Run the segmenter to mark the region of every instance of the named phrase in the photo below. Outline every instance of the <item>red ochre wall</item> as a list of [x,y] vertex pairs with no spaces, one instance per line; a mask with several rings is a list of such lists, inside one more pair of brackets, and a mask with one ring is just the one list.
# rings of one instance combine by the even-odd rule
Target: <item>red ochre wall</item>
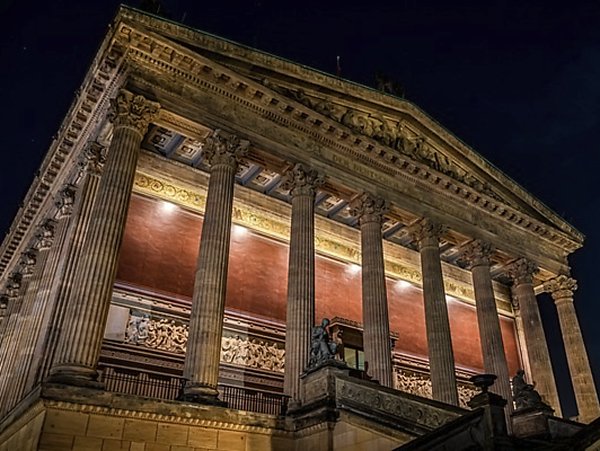
[[[117,281],[167,296],[190,300],[192,295],[194,275],[202,224],[202,217],[176,207],[169,210],[162,201],[150,199],[134,194],[132,198],[120,258]],[[242,228],[234,228],[232,235],[226,304],[228,308],[285,322],[288,246]],[[322,256],[316,256],[316,319],[339,317],[362,322],[360,271],[357,267]],[[390,329],[399,334],[396,351],[426,358],[427,352],[423,301],[421,289],[413,286],[404,286],[391,279],[387,279]],[[475,310],[473,306],[451,299],[448,303],[454,352],[457,366],[482,371],[482,358]],[[519,366],[518,354],[513,320],[501,316],[501,325],[510,373],[514,374]]]

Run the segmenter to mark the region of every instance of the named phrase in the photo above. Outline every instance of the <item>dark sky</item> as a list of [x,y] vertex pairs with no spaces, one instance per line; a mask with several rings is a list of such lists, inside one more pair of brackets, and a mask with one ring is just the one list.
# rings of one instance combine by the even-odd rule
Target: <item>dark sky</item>
[[[587,235],[586,246],[571,257],[574,276],[579,282],[576,304],[597,382],[600,375],[600,286],[597,267],[600,254],[600,221],[598,135],[600,131],[600,12],[599,2],[449,1],[400,0],[394,1],[313,1],[291,2],[278,0],[216,1],[173,0],[163,2],[173,19],[328,72],[335,72],[335,57],[340,54],[343,77],[372,86],[375,72],[383,71],[403,85],[409,98]],[[7,230],[20,203],[117,9],[118,1],[61,0],[38,2],[0,0],[1,41],[0,56],[1,122],[4,128],[0,154],[0,230]],[[546,296],[539,297],[565,414],[576,414],[555,308]]]

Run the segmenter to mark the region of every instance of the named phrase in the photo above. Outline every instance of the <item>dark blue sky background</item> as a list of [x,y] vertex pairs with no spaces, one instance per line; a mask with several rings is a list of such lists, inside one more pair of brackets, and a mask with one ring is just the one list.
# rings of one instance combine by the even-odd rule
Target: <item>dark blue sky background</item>
[[[597,1],[579,2],[472,1],[463,2],[404,0],[389,2],[247,0],[213,2],[176,0],[163,2],[173,19],[334,74],[336,54],[341,56],[342,77],[372,86],[376,71],[383,71],[405,86],[405,95],[587,235],[586,246],[571,257],[574,277],[579,281],[576,303],[595,374],[600,376],[600,290],[598,260],[600,253],[600,221],[598,135],[600,128],[600,6]],[[0,85],[2,104],[0,116],[4,131],[0,146],[0,231],[7,230],[20,203],[116,11],[119,2],[61,0],[42,2],[0,0]],[[565,414],[576,414],[554,305],[544,296],[539,297]]]

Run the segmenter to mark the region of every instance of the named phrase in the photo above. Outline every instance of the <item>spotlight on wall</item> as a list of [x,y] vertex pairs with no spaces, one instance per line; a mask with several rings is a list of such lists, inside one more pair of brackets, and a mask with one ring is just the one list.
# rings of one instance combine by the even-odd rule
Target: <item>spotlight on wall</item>
[[248,229],[245,227],[237,224],[233,224],[232,227],[232,235],[235,237],[240,238],[244,236],[248,233]]
[[396,283],[396,287],[399,289],[405,289],[410,287],[411,285],[411,283],[407,281],[403,280],[398,280]]
[[173,212],[177,207],[177,205],[167,201],[161,201],[160,207],[162,212],[167,214]]
[[358,274],[361,270],[361,268],[359,265],[355,264],[348,264],[346,268],[347,273],[348,273],[352,275]]

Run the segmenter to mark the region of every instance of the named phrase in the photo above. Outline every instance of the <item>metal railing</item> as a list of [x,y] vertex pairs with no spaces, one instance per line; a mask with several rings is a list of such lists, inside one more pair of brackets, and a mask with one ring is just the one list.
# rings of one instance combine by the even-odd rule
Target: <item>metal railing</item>
[[[104,385],[106,391],[165,400],[176,400],[181,398],[185,381],[182,377],[168,376],[136,370],[106,366],[100,369],[100,380]],[[225,385],[220,384],[218,388],[221,400],[226,402],[229,408],[273,415],[282,415],[286,414],[288,397],[280,393],[251,389],[244,387]]]

